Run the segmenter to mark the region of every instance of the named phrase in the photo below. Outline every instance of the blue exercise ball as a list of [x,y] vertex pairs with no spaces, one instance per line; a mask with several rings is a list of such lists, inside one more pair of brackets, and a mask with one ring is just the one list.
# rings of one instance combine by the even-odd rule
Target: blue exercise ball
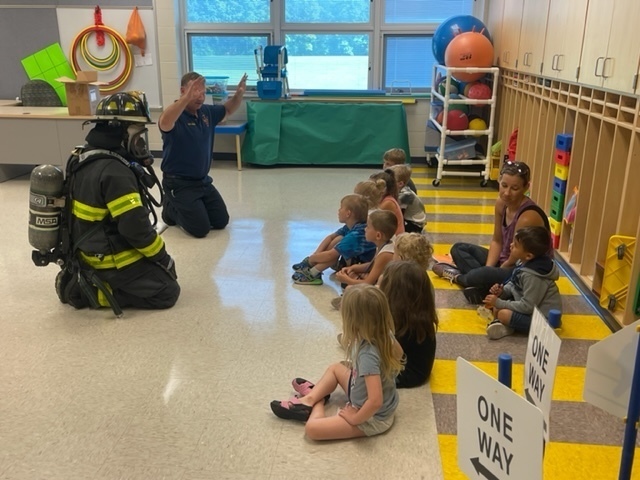
[[439,64],[445,64],[445,52],[447,47],[453,38],[458,34],[473,31],[480,32],[492,42],[490,34],[488,30],[482,21],[475,17],[470,15],[456,15],[448,18],[439,25],[434,34],[432,40],[432,48],[434,57]]

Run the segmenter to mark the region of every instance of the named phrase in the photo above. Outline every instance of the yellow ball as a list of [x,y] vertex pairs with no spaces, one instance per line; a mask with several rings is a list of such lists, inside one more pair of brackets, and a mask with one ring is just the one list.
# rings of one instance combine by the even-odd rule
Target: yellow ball
[[469,129],[476,130],[485,130],[487,129],[487,125],[485,121],[481,118],[477,118],[472,120],[469,123]]

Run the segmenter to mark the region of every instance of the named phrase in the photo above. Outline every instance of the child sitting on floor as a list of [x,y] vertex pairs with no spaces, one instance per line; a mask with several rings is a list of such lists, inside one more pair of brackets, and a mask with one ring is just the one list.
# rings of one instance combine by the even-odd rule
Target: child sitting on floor
[[361,283],[365,283],[375,285],[379,277],[388,263],[393,259],[394,246],[393,243],[397,220],[394,214],[385,210],[375,210],[369,214],[365,230],[365,236],[366,240],[373,243],[376,247],[376,252],[374,258],[369,262],[348,266],[339,271],[335,275],[336,279],[342,283],[348,285],[353,285]]
[[533,311],[536,306],[546,318],[551,309],[561,310],[562,304],[561,297],[556,282],[559,277],[558,269],[553,260],[548,254],[550,239],[550,232],[544,227],[533,226],[522,228],[515,233],[513,242],[511,246],[511,255],[518,260],[516,267],[508,281],[504,285],[496,284],[491,287],[490,292],[484,300],[486,307],[493,309],[494,321],[487,326],[487,334],[490,339],[499,339],[517,332],[528,333],[531,325]]
[[367,200],[368,208],[369,212],[370,212],[378,208],[383,194],[383,189],[375,181],[371,180],[367,180],[358,182],[354,188],[354,193],[362,195]]
[[404,351],[406,360],[405,368],[396,379],[397,388],[410,388],[422,385],[428,380],[434,363],[436,350],[436,333],[438,325],[438,318],[435,307],[435,299],[434,290],[425,268],[414,261],[393,261],[387,265],[379,285],[380,290],[387,296],[395,327],[395,336]]
[[[383,171],[395,165],[402,165],[406,163],[406,154],[404,150],[400,148],[393,148],[386,151],[383,156]],[[408,179],[407,185],[413,192],[417,194],[417,190],[415,185],[411,179]]]
[[394,255],[393,260],[411,260],[417,262],[424,270],[428,270],[433,262],[433,247],[430,241],[424,234],[418,233],[406,233],[396,236],[394,243]]
[[379,207],[380,209],[389,211],[395,214],[397,219],[397,223],[396,234],[405,233],[403,214],[397,199],[398,197],[398,189],[394,174],[391,170],[386,170],[371,175],[370,179],[375,181],[377,185],[379,185],[383,192]]
[[322,273],[325,269],[337,265],[341,265],[341,258],[344,265],[361,262],[368,262],[374,257],[376,246],[365,239],[365,230],[368,210],[366,200],[360,195],[352,194],[344,197],[341,201],[338,213],[338,219],[344,226],[324,239],[313,253],[298,263],[292,265],[294,272],[292,278],[296,284],[309,285],[323,285]]
[[[399,399],[396,387],[395,378],[402,369],[402,352],[393,336],[394,326],[386,297],[379,289],[370,285],[360,285],[348,289],[345,293],[342,310],[343,328],[342,343],[346,353],[346,361],[332,364],[315,385],[301,378],[293,379],[292,385],[299,395],[284,401],[272,401],[270,406],[274,414],[280,418],[306,422],[305,433],[311,440],[334,440],[377,435],[385,432],[392,426]],[[337,412],[336,416],[326,417],[324,405],[339,384],[348,397],[348,404]]]
[[399,192],[398,195],[398,202],[403,213],[405,228],[405,232],[411,232],[418,233],[422,232],[426,224],[426,217],[425,206],[416,193],[411,190],[407,184],[410,179],[411,173],[411,168],[407,165],[403,164],[390,167],[390,169],[393,173],[396,180]]

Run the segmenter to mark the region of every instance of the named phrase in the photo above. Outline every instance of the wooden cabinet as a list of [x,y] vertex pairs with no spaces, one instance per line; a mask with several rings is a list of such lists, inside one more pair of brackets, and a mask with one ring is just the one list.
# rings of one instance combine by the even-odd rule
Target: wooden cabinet
[[498,65],[501,53],[503,17],[504,7],[505,0],[490,0],[486,25],[492,37],[494,52],[494,65]]
[[502,26],[500,38],[499,65],[508,68],[515,68],[517,64],[522,20],[522,16],[524,4],[524,0],[505,0],[504,5],[502,21]]
[[[503,134],[519,127],[517,158],[528,163],[532,172],[531,196],[545,211],[549,212],[555,172],[554,158],[555,142],[557,133],[571,133],[573,137],[566,188],[565,206],[575,187],[579,188],[574,219],[572,223],[562,220],[558,254],[578,276],[588,288],[598,290],[606,280],[602,271],[611,237],[618,235],[640,238],[640,191],[637,187],[637,180],[640,176],[640,97],[578,84],[514,71],[502,70],[498,96],[502,99],[497,112]],[[640,317],[640,310],[636,305],[636,294],[640,280],[640,242],[636,241],[626,299],[613,307],[611,312],[620,325],[628,325]]]
[[545,33],[547,26],[547,19],[549,8],[549,0],[524,0],[521,17],[522,18],[518,52],[518,61],[516,67],[519,71],[538,74],[541,72],[542,66],[545,43]]
[[579,82],[585,84],[633,94],[636,89],[638,66],[640,55],[640,31],[637,27],[640,17],[640,3],[636,0],[589,0],[585,29],[582,57],[580,68]]
[[547,21],[542,75],[569,81],[577,81],[581,57],[588,0],[573,0],[569,2],[565,0],[551,0],[549,6],[549,12]]

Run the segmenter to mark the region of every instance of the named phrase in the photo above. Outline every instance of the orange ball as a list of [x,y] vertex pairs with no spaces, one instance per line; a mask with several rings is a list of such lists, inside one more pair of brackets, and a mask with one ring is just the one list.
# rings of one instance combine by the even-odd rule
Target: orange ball
[[[447,47],[445,53],[445,65],[448,67],[473,67],[484,68],[491,67],[493,62],[494,50],[491,41],[482,34],[478,32],[465,32],[454,37]],[[484,76],[484,73],[475,73],[457,72],[452,74],[458,81],[471,82],[478,80]]]

